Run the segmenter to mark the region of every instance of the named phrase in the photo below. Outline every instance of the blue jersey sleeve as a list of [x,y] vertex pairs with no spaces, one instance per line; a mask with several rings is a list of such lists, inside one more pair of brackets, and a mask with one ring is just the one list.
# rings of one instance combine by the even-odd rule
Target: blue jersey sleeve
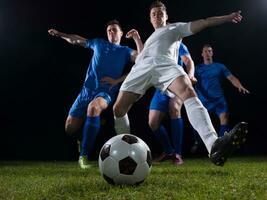
[[179,53],[178,62],[177,60],[178,65],[183,66],[183,62],[181,58],[183,56],[190,56],[190,54],[188,49],[181,41],[179,49]]
[[98,39],[87,39],[86,42],[86,47],[85,48],[95,49],[94,48],[95,44],[100,40]]
[[233,74],[230,72],[230,71],[225,65],[221,64],[221,69],[224,76],[226,78],[231,75]]
[[181,42],[180,44],[179,51],[179,56],[190,55],[188,48]]

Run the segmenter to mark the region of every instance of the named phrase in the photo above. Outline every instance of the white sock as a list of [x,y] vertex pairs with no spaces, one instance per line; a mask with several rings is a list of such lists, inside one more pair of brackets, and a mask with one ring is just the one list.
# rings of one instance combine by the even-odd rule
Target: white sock
[[114,116],[115,123],[114,124],[116,133],[119,134],[130,134],[130,123],[128,117],[128,115],[126,114],[122,117],[118,117]]
[[184,103],[188,117],[189,120],[194,129],[197,131],[205,145],[209,153],[211,152],[211,148],[213,144],[218,137],[216,132],[211,122],[210,116],[209,115],[206,109],[197,97],[193,97],[184,101]]

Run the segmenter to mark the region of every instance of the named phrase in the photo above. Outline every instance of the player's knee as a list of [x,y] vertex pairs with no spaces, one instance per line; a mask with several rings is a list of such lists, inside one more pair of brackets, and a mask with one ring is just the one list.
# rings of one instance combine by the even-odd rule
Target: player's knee
[[148,125],[149,123],[149,126],[153,132],[154,131],[157,130],[159,127],[159,123],[157,121],[153,120],[149,120]]
[[189,98],[197,96],[195,91],[193,87],[191,85],[187,85],[189,86],[185,87],[181,95],[181,99],[184,101]]
[[113,107],[113,112],[115,117],[122,117],[127,113],[126,109],[122,108],[124,107],[118,106],[118,104],[115,104]]
[[73,124],[67,123],[65,125],[65,130],[66,134],[71,135],[78,131],[79,128],[78,127],[71,125]]
[[82,119],[78,118],[74,118],[70,116],[69,116],[66,121],[65,124],[65,132],[69,135],[71,135],[75,133],[81,128],[82,124]]
[[87,111],[87,116],[94,117],[95,116],[99,116],[101,113],[101,109],[99,105],[95,104],[89,104]]

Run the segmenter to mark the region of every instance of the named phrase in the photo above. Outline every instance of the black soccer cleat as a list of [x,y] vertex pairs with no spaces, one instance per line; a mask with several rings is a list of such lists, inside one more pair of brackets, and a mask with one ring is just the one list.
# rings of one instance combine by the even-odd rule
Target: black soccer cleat
[[213,163],[218,166],[223,166],[226,161],[228,157],[235,149],[239,148],[241,144],[243,144],[246,140],[246,136],[248,132],[247,126],[247,122],[239,122],[231,131],[227,132],[226,132],[224,136],[218,138],[214,143],[211,149],[210,158]]

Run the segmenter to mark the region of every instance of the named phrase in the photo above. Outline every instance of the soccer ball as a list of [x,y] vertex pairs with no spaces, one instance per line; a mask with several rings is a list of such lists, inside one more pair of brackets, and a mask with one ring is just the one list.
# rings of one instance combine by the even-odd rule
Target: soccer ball
[[142,140],[136,136],[129,134],[121,134],[113,137],[104,144],[100,151],[99,158],[99,166],[100,172],[104,179],[109,183],[115,185],[137,185],[143,182],[149,174],[152,166],[151,165],[152,159],[150,150],[147,144]]

